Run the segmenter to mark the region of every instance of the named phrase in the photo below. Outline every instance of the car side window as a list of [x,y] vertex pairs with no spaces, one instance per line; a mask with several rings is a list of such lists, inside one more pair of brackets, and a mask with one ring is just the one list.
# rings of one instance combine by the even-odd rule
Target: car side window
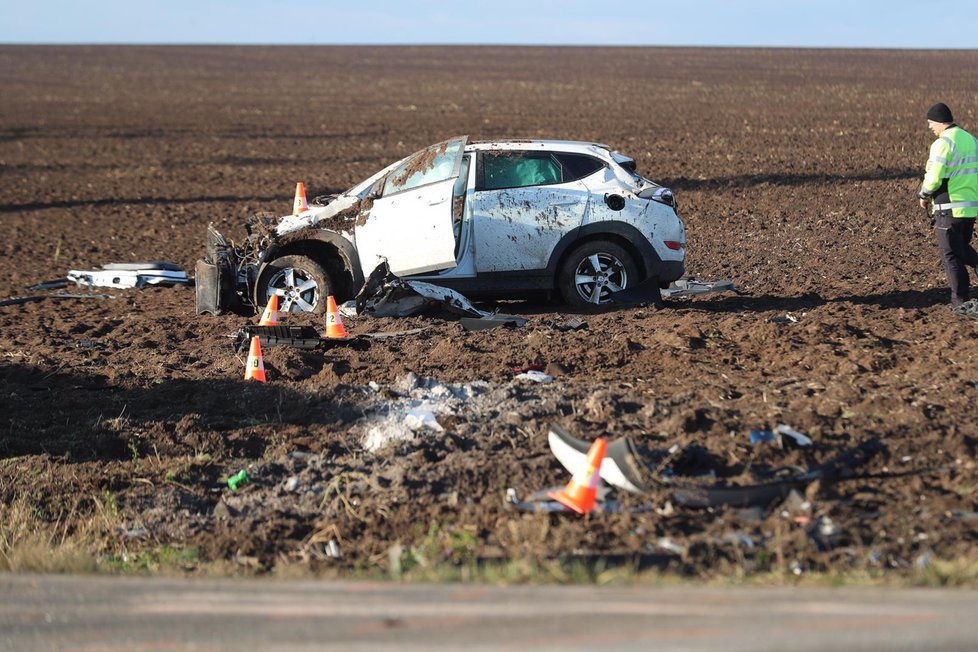
[[582,154],[558,153],[554,155],[561,164],[563,171],[563,182],[575,181],[587,177],[605,167],[605,163],[598,159]]
[[560,163],[549,153],[539,152],[526,152],[506,150],[483,152],[481,158],[481,173],[479,177],[479,190],[488,190],[554,184],[564,182],[563,174]]
[[384,197],[424,185],[448,179],[457,174],[461,159],[462,150],[465,144],[465,139],[453,139],[427,148],[415,154],[389,173],[384,182],[382,196]]

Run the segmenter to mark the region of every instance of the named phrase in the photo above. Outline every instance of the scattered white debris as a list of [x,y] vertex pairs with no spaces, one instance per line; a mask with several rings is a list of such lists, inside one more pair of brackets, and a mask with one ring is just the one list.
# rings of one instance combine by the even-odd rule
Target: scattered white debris
[[367,418],[364,428],[363,446],[373,452],[397,441],[412,441],[423,434],[444,432],[444,428],[438,421],[438,416],[448,416],[458,413],[467,402],[487,391],[489,384],[484,381],[476,381],[462,385],[447,385],[433,378],[419,378],[413,371],[397,378],[391,387],[392,392],[402,395],[400,399],[386,402]]
[[514,380],[527,380],[539,383],[548,383],[552,381],[553,377],[540,371],[534,370],[530,370],[514,376]]
[[775,429],[775,432],[783,436],[787,436],[792,438],[798,446],[810,446],[814,443],[812,439],[788,426],[783,424],[778,424]]

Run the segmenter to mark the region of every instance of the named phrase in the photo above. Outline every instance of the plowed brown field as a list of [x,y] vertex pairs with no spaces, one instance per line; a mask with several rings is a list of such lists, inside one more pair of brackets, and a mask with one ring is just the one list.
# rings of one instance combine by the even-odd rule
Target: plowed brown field
[[[113,300],[52,299],[0,309],[0,521],[25,512],[67,541],[77,539],[107,564],[127,553],[196,548],[188,563],[224,560],[232,567],[387,570],[500,558],[536,561],[598,555],[637,562],[655,558],[698,577],[771,570],[913,572],[915,567],[973,555],[976,539],[978,352],[975,322],[951,313],[931,225],[914,198],[930,141],[923,114],[933,101],[946,101],[964,128],[978,130],[978,52],[537,48],[5,47],[0,47],[0,297],[30,294],[25,286],[110,262],[170,260],[192,271],[209,221],[237,239],[249,214],[287,211],[298,179],[315,195],[343,189],[399,157],[451,136],[579,139],[602,142],[636,158],[641,173],[674,189],[689,234],[687,272],[703,279],[733,279],[744,292],[679,300],[667,309],[631,308],[584,315],[588,329],[563,332],[547,323],[567,316],[557,304],[506,305],[530,318],[525,327],[471,333],[443,318],[345,320],[352,334],[422,328],[422,333],[312,352],[267,348],[268,385],[243,382],[243,359],[227,338],[251,317],[195,316],[193,288],[111,291]],[[660,464],[657,480],[745,484],[782,465],[808,467],[877,436],[889,447],[851,480],[807,487],[812,509],[806,525],[775,504],[755,513],[679,506],[668,483],[625,503],[653,510],[579,517],[516,513],[503,506],[507,486],[525,494],[569,479],[547,449],[546,430],[552,421],[585,439],[630,437]],[[439,419],[444,428],[370,452],[362,444],[373,420],[410,394],[409,372],[457,387],[486,380]],[[784,423],[811,436],[815,446],[801,450],[749,444],[748,431]],[[559,371],[550,385],[516,382],[512,368],[539,362]],[[255,482],[233,493],[222,480],[247,465]]]

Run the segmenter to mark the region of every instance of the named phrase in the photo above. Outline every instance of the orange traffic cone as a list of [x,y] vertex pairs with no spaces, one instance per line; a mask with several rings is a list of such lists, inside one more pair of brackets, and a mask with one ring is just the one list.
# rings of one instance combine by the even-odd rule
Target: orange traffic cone
[[586,467],[575,473],[565,489],[561,491],[547,493],[550,497],[580,514],[586,514],[594,508],[596,501],[597,489],[600,482],[600,470],[607,446],[606,440],[599,438],[594,441],[588,453]]
[[272,294],[269,299],[259,323],[260,326],[272,326],[278,324],[278,294]]
[[246,364],[245,380],[251,379],[266,383],[266,378],[261,351],[260,340],[258,336],[252,336],[249,353]]
[[306,198],[305,190],[303,182],[298,182],[296,188],[293,210],[293,215],[298,215],[302,212],[309,210],[309,207]]
[[333,339],[347,338],[348,334],[344,326],[334,298],[331,294],[327,298],[326,323],[326,337]]

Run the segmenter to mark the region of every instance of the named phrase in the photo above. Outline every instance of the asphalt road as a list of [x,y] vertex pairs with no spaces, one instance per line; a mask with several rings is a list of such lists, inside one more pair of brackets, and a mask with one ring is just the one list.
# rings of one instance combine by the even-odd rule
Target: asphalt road
[[491,587],[475,585],[412,585],[309,581],[0,575],[0,650],[118,651],[173,650],[533,650],[780,651],[978,651],[977,591],[942,590],[654,587],[631,588],[569,587]]

